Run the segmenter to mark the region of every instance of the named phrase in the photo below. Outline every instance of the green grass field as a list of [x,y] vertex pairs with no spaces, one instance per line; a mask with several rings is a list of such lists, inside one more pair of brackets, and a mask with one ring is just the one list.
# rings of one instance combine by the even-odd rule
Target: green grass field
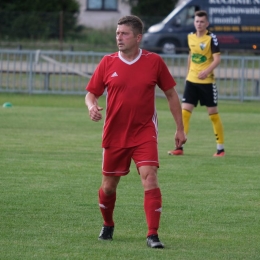
[[[160,160],[159,179],[163,197],[163,210],[159,235],[166,247],[163,251],[147,248],[145,239],[146,225],[143,207],[143,191],[139,177],[133,164],[129,175],[122,178],[118,188],[115,215],[116,224],[113,242],[102,242],[97,239],[102,225],[102,221],[97,201],[97,193],[101,180],[101,134],[103,122],[94,123],[90,120],[84,104],[84,96],[60,96],[0,94],[0,260],[57,259],[176,259],[181,260],[260,259],[260,102],[245,102],[221,101],[219,105],[220,114],[224,125],[226,158],[212,158],[215,148],[215,141],[210,121],[204,108],[198,107],[193,114],[184,156],[179,157],[167,156],[167,150],[172,149],[175,126],[165,99],[157,98],[157,106],[159,118],[159,148]],[[1,107],[4,102],[11,102],[14,107],[8,108]],[[103,97],[100,102],[103,106],[105,101]]]

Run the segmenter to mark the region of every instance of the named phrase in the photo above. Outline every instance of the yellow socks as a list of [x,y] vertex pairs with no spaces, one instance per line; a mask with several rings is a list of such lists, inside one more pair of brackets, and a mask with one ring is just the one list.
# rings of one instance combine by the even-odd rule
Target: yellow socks
[[224,134],[223,127],[219,114],[212,114],[210,115],[209,115],[211,122],[212,120],[213,129],[216,139],[216,143],[219,145],[223,146],[224,142]]
[[182,116],[184,127],[184,131],[187,136],[189,129],[189,123],[191,115],[191,112],[187,110],[182,109]]

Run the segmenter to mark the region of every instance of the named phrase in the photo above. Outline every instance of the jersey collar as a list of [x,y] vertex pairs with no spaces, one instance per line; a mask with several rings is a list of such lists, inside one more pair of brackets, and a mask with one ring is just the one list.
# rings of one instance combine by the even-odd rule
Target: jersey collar
[[118,56],[120,59],[120,60],[129,65],[131,65],[138,61],[140,58],[142,54],[142,49],[139,49],[139,54],[138,55],[134,60],[130,61],[125,60],[122,56],[120,52],[119,50],[118,52]]

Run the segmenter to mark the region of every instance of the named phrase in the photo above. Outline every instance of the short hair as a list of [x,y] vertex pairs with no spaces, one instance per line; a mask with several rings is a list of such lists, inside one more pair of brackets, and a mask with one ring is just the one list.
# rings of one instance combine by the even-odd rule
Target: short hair
[[125,16],[121,18],[120,18],[117,24],[119,25],[123,25],[123,24],[131,27],[135,35],[139,34],[143,34],[144,26],[143,22],[142,21],[139,17],[132,15],[127,15],[129,16]]
[[203,10],[200,10],[195,12],[195,16],[202,17],[206,17],[207,21],[208,20],[208,16],[207,12]]

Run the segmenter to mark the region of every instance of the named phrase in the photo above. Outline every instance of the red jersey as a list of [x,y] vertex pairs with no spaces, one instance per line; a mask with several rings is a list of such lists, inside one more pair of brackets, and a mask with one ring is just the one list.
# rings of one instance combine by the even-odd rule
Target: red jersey
[[155,89],[157,84],[164,92],[177,85],[163,60],[158,54],[148,52],[144,50],[140,50],[138,57],[134,60],[130,62],[123,59],[119,52],[104,56],[94,73],[85,90],[97,96],[101,96],[107,90],[106,105],[106,115],[104,125],[102,141],[102,147],[105,148],[110,146],[123,148],[132,147],[150,141],[157,141],[158,125],[155,104]]

